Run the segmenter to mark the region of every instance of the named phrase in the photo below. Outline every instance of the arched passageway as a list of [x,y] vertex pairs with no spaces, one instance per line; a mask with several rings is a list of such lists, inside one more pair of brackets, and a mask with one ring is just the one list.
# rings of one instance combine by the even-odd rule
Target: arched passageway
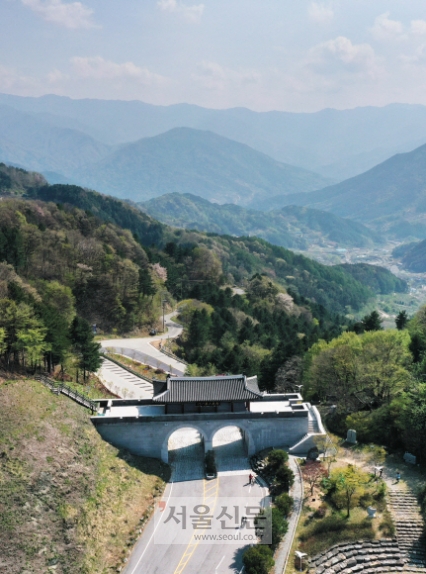
[[[172,480],[176,482],[199,479],[204,476],[204,438],[200,431],[192,427],[186,427],[175,430],[169,437],[167,443],[168,461],[172,468]],[[165,460],[166,456],[162,458]]]
[[236,426],[225,426],[216,431],[212,439],[212,445],[215,453],[217,469],[219,472],[245,470],[249,469],[248,453],[249,451],[248,439],[247,435],[243,430]]

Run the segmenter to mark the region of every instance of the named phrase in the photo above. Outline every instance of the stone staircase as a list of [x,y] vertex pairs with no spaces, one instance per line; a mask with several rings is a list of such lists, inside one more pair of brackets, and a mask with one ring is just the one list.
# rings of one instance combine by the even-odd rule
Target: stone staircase
[[396,538],[366,541],[360,541],[356,543],[340,543],[311,559],[309,571],[312,574],[390,574],[394,572],[421,573],[426,573],[426,539],[420,509],[415,495],[409,491],[405,491],[394,485],[389,485],[388,498],[389,505],[396,528]]
[[405,562],[404,572],[426,572],[426,542],[423,523],[418,503],[414,494],[408,491],[403,491],[394,487],[389,489],[388,498],[396,529],[396,534],[400,550]]
[[380,540],[362,540],[355,543],[341,543],[333,546],[325,552],[319,554],[310,560],[310,564],[309,573],[314,574],[390,574],[394,572],[403,572],[405,565],[404,559],[399,547],[396,539],[384,539]]

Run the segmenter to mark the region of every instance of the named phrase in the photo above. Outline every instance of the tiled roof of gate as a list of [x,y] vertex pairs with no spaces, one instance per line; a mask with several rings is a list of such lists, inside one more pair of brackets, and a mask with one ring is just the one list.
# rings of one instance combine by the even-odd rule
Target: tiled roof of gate
[[257,377],[252,377],[248,379],[243,375],[234,375],[232,376],[198,377],[170,377],[167,381],[167,387],[155,394],[152,400],[159,403],[179,403],[208,402],[262,400],[262,395],[258,388]]

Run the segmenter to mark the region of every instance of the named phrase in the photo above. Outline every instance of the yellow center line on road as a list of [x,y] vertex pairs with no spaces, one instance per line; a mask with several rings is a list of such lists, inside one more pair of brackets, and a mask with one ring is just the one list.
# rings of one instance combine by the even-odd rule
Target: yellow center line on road
[[[216,504],[219,490],[219,477],[207,483],[207,481],[203,479],[203,504],[205,504],[211,500],[209,504],[211,512],[213,512]],[[194,533],[193,533],[189,542],[174,573],[175,574],[182,574],[182,573],[189,562],[197,547],[200,542],[194,540]]]

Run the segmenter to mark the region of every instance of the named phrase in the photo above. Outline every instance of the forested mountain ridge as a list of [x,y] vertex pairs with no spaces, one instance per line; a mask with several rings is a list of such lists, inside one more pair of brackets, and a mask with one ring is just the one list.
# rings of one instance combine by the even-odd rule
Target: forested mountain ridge
[[98,162],[93,162],[73,173],[74,179],[80,184],[94,188],[118,197],[139,201],[172,192],[191,193],[219,203],[230,202],[243,205],[249,205],[265,201],[272,196],[319,189],[330,183],[329,179],[304,169],[281,163],[247,146],[207,131],[196,130],[188,128],[176,128],[163,134],[124,145]]
[[[131,233],[69,204],[4,198],[0,203],[0,333],[2,363],[35,365],[45,357],[51,365],[69,362],[70,329],[76,315],[97,326],[99,332],[115,331],[125,333],[138,328],[155,324],[160,314],[161,301],[167,289],[173,296],[200,297],[195,286],[202,285],[205,292],[226,298],[229,304],[249,316],[244,298],[233,296],[230,289],[222,290],[220,284],[237,276],[242,280],[256,268],[268,272],[268,258],[272,264],[275,258],[272,250],[266,260],[256,251],[263,245],[256,242],[237,246],[230,240],[170,231],[170,238],[176,239],[167,243],[164,250],[154,247],[144,249]],[[248,365],[260,374],[260,363],[255,357],[266,360],[278,343],[277,334],[287,325],[287,333],[300,334],[294,341],[305,340],[296,347],[300,351],[320,337],[328,338],[338,333],[346,321],[331,310],[281,286],[271,289],[278,297],[268,304],[269,310],[257,311],[256,320],[263,322],[263,328],[257,331],[259,353],[251,348],[246,350],[251,359]],[[309,282],[308,261],[295,259],[289,266],[295,275],[291,278],[294,289],[308,283],[312,294],[320,295],[320,287],[335,282],[334,290],[339,289],[337,278],[347,289],[341,289],[345,301],[361,304],[360,297],[368,298],[372,293],[343,273],[326,275]],[[268,290],[276,283],[264,275]],[[268,333],[268,321],[274,323],[274,330]],[[227,330],[226,322],[219,328]]]
[[[3,198],[0,204],[0,307],[14,310],[22,319],[22,329],[32,333],[31,337],[16,339],[16,331],[9,331],[8,314],[0,314],[0,328],[6,333],[7,353],[35,357],[48,353],[53,363],[65,360],[69,339],[69,324],[76,314],[97,325],[100,332],[127,332],[154,324],[158,320],[161,300],[166,290],[175,299],[201,299],[213,309],[212,322],[200,312],[182,348],[189,360],[202,363],[207,370],[242,367],[270,382],[283,359],[306,351],[318,338],[330,339],[344,329],[348,322],[343,315],[364,305],[374,292],[342,268],[328,267],[255,237],[238,238],[172,228],[159,223],[125,202],[73,186],[56,185],[27,189],[26,199]],[[206,325],[211,342],[203,349],[197,343],[189,353],[186,341],[194,340],[198,322]],[[227,285],[241,285],[247,292],[247,296],[235,296]],[[246,358],[239,364],[230,362],[233,355]]]
[[232,204],[220,205],[191,194],[171,193],[137,204],[140,209],[155,218],[169,225],[203,231],[240,236],[247,235],[256,235],[271,243],[289,248],[305,249],[312,244],[324,244],[324,242],[332,242],[344,247],[363,247],[384,241],[378,234],[359,223],[337,217],[333,214],[304,207],[290,206],[264,213]]
[[412,236],[426,239],[426,201],[425,197],[426,175],[426,144],[410,152],[396,155],[384,162],[362,174],[319,191],[276,198],[280,205],[293,204],[307,206],[331,212],[342,217],[347,217],[363,223],[367,223],[373,228],[398,237]]
[[35,172],[30,172],[20,168],[0,163],[0,194],[6,194],[4,195],[14,194],[19,195],[25,192],[30,188],[35,189],[39,187],[47,185],[46,179],[39,173]]
[[56,185],[45,185],[27,190],[26,197],[59,204],[69,204],[89,212],[102,220],[131,231],[138,240],[145,245],[164,245],[167,240],[167,227],[135,207],[118,199],[73,185],[54,184]]
[[[159,262],[168,268],[168,285],[172,288],[175,284],[196,279],[201,280],[222,277],[228,283],[244,284],[255,273],[266,273],[286,287],[290,288],[304,297],[309,298],[335,312],[344,313],[347,307],[358,309],[372,296],[372,292],[341,269],[325,266],[303,256],[294,253],[282,247],[272,245],[258,237],[245,237],[237,238],[193,231],[179,230],[160,224],[139,210],[122,201],[74,186],[59,184],[28,191],[28,197],[51,200],[60,205],[74,205],[92,216],[96,213],[102,219],[118,225],[125,225],[142,244],[148,245]],[[204,259],[204,269],[194,270],[187,256],[196,253],[195,259],[200,262]],[[214,265],[217,260],[220,265],[220,274]],[[177,246],[167,250],[168,244]]]
[[405,292],[409,289],[406,281],[397,277],[387,269],[379,266],[363,263],[356,264],[343,264],[335,266],[342,269],[363,284],[371,288],[375,293],[384,294],[395,292]]

